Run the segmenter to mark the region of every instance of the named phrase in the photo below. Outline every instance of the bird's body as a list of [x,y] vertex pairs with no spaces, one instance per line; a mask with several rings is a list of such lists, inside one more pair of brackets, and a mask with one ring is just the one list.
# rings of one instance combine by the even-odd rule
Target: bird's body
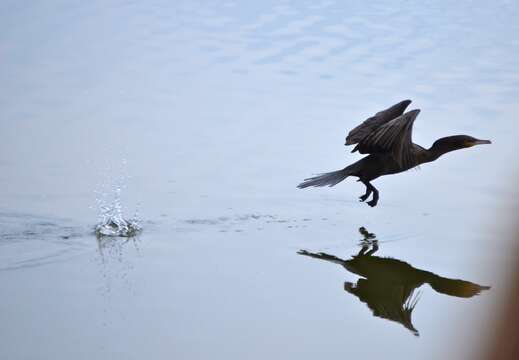
[[404,113],[411,100],[406,100],[378,113],[355,128],[347,135],[345,145],[356,145],[352,152],[358,151],[360,153],[369,155],[341,170],[323,174],[307,179],[302,183],[298,185],[299,188],[333,186],[350,176],[356,176],[366,187],[366,193],[359,198],[364,201],[373,193],[373,199],[367,203],[371,206],[376,206],[379,198],[378,190],[370,182],[380,176],[394,174],[406,171],[418,165],[436,160],[442,155],[448,152],[480,144],[489,144],[489,140],[479,140],[466,135],[459,135],[446,137],[439,139],[428,150],[411,141],[412,128],[414,121],[421,110],[414,110]]

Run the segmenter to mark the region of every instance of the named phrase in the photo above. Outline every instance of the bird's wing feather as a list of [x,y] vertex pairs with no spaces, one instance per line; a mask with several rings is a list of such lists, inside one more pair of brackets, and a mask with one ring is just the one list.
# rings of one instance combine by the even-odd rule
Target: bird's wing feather
[[346,138],[346,145],[350,145],[358,143],[368,136],[374,131],[383,125],[403,114],[405,110],[411,102],[411,100],[404,100],[384,110],[378,112],[373,116],[369,118],[349,132]]
[[419,113],[419,110],[412,110],[392,120],[381,126],[371,133],[361,141],[358,144],[355,149],[359,151],[361,154],[390,152],[401,167],[409,167],[413,166],[413,154],[412,131],[414,121]]

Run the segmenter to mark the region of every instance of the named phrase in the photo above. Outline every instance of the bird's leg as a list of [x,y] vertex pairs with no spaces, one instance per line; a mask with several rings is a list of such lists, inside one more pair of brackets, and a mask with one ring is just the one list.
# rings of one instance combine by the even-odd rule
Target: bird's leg
[[366,252],[369,248],[368,244],[363,244],[361,249],[357,255],[357,256],[361,256],[365,255]]
[[379,198],[379,194],[378,190],[371,184],[372,183],[366,182],[366,186],[369,186],[371,190],[373,193],[373,197],[371,201],[367,202],[368,205],[372,207],[376,206],[378,202]]
[[366,190],[365,194],[359,197],[360,201],[363,202],[371,195],[372,191],[371,187],[372,187],[370,183],[366,181],[360,180],[358,181],[360,181],[366,186]]
[[373,254],[378,251],[379,247],[378,245],[378,241],[376,240],[374,241],[373,241],[372,245],[372,249],[365,254],[367,256],[369,256]]

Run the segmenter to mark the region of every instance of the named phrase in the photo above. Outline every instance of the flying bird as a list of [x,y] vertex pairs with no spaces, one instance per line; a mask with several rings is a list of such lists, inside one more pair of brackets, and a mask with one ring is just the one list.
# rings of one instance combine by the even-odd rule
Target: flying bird
[[355,145],[352,152],[369,155],[341,170],[321,174],[304,180],[297,188],[333,186],[350,176],[358,177],[358,181],[362,182],[366,187],[366,192],[360,197],[360,201],[365,201],[373,194],[372,199],[366,203],[372,207],[377,205],[379,198],[379,192],[370,182],[381,176],[399,173],[408,170],[421,164],[431,162],[448,152],[470,147],[481,144],[490,144],[491,140],[481,140],[465,135],[459,135],[444,137],[436,140],[430,148],[426,149],[412,142],[412,131],[413,123],[421,110],[417,109],[405,112],[406,108],[410,105],[411,100],[405,100],[377,113],[349,132],[346,138],[345,146]]

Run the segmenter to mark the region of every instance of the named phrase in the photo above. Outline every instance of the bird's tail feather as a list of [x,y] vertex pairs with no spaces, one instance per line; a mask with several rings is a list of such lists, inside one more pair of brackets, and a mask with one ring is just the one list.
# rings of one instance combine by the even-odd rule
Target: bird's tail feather
[[302,183],[300,183],[297,187],[301,189],[312,186],[315,187],[322,187],[327,186],[331,187],[334,186],[345,179],[352,174],[351,173],[349,166],[341,170],[331,172],[319,174],[313,177],[305,179]]

